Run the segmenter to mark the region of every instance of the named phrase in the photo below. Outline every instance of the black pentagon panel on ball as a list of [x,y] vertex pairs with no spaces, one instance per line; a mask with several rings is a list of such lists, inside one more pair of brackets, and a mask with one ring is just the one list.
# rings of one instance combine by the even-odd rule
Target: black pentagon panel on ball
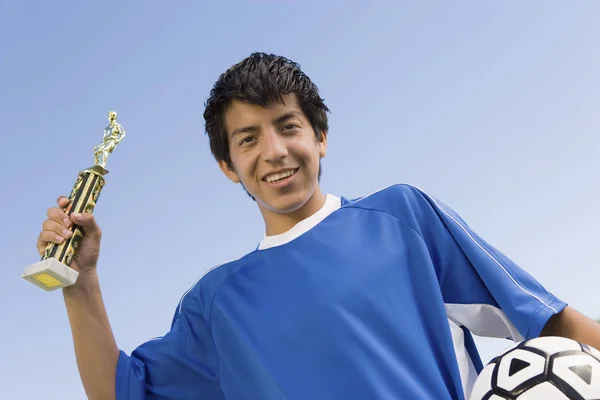
[[547,355],[543,352],[536,349],[531,349],[519,346],[503,356],[496,365],[492,386],[496,391],[512,396],[518,395],[546,380],[547,372]]
[[509,376],[512,376],[517,373],[530,366],[531,365],[529,362],[515,358],[511,360],[511,361],[509,369]]

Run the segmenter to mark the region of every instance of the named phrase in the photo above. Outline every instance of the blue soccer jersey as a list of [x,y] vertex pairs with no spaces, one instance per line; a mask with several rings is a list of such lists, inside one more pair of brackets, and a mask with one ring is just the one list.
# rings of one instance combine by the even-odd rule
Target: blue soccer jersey
[[163,337],[142,344],[129,356],[121,351],[117,367],[116,388],[118,400],[131,399],[331,400],[336,399],[465,399],[482,365],[470,334],[519,340],[538,336],[548,319],[566,306],[510,260],[475,234],[452,210],[419,189],[408,185],[395,185],[355,201],[328,195],[322,209],[284,234],[265,238],[257,249],[238,260],[221,265],[207,272],[182,298],[176,310],[171,330]]

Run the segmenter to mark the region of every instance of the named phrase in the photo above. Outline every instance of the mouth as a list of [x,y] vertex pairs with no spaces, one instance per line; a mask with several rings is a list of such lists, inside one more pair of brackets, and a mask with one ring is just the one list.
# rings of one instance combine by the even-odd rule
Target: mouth
[[290,169],[279,171],[275,173],[271,173],[262,178],[263,181],[269,184],[278,185],[283,184],[291,180],[296,173],[300,168],[296,168],[294,169]]

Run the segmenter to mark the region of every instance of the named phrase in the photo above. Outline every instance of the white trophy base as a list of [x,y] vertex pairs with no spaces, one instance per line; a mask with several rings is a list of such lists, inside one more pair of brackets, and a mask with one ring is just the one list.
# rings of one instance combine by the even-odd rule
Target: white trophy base
[[26,267],[22,275],[23,278],[48,292],[54,290],[72,285],[75,283],[78,277],[79,273],[73,269],[53,258],[48,258]]

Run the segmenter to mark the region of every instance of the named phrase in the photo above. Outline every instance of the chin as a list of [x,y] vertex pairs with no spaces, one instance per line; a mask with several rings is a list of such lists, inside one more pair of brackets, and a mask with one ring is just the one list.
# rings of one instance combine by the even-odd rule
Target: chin
[[303,207],[309,200],[311,196],[309,194],[301,192],[292,193],[286,194],[274,199],[269,199],[266,201],[260,201],[260,204],[269,211],[281,214],[291,213],[297,211]]

